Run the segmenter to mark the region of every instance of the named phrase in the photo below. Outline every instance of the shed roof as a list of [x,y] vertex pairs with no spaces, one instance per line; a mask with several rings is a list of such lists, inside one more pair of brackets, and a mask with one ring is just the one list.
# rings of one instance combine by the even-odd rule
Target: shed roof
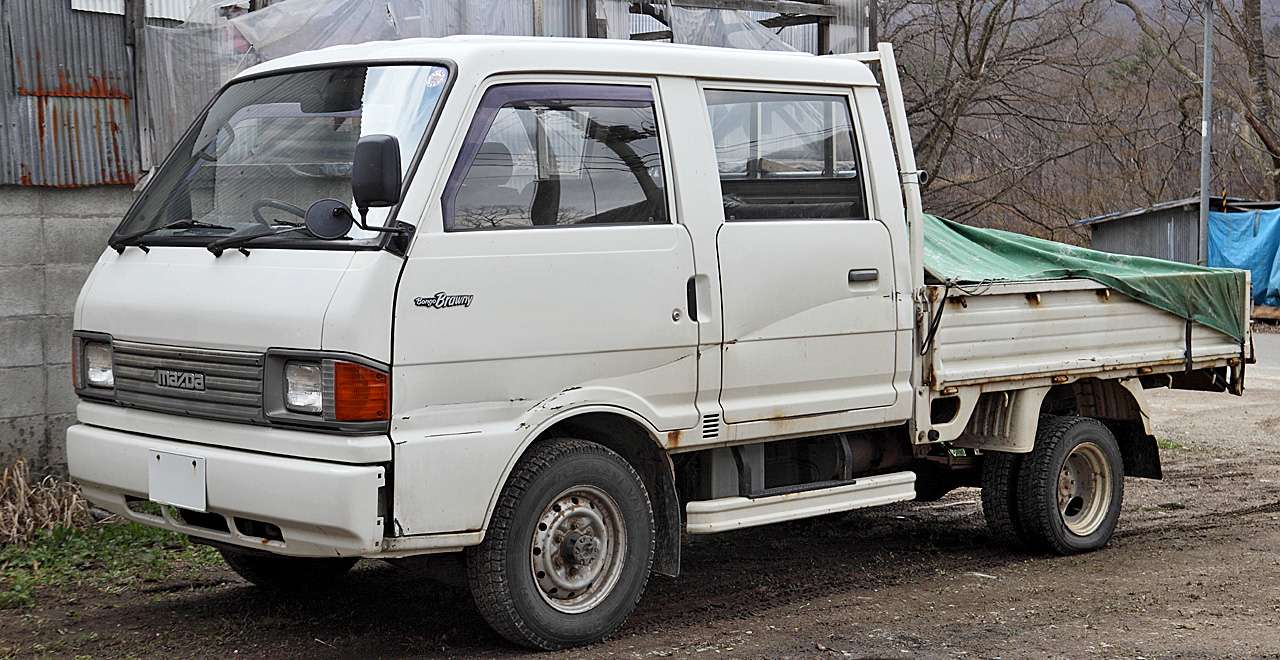
[[[1150,213],[1162,211],[1185,206],[1186,210],[1199,209],[1200,198],[1196,196],[1161,203],[1149,206],[1097,216],[1073,222],[1070,226],[1082,226],[1089,227],[1118,220],[1142,216]],[[1216,205],[1232,210],[1243,210],[1280,208],[1280,201],[1262,201],[1209,196],[1211,210]]]

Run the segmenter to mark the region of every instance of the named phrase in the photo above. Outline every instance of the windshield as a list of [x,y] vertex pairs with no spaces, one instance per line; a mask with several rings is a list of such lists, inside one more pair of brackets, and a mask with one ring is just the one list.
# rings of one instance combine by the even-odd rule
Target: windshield
[[[351,166],[357,140],[366,135],[385,134],[397,137],[401,151],[402,176],[407,177],[415,153],[437,107],[448,76],[446,68],[436,66],[397,65],[391,66],[352,66],[285,73],[234,83],[224,90],[178,146],[116,232],[116,238],[155,229],[144,238],[150,244],[205,245],[219,238],[270,233],[301,225],[306,209],[315,201],[332,198],[354,207],[351,185]],[[354,227],[347,236],[336,241],[321,241],[305,231],[291,231],[254,245],[330,243],[329,247],[376,245],[381,235]],[[371,225],[386,224],[391,208],[371,208],[368,220]]]

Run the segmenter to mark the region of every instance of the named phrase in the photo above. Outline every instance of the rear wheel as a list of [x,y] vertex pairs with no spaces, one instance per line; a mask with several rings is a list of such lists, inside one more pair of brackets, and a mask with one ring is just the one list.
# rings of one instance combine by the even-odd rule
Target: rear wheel
[[1105,545],[1110,539],[1118,522],[1123,496],[1123,464],[1118,444],[1110,430],[1100,422],[1092,418],[1045,416],[1038,429],[1035,450],[1025,458],[1019,478],[1019,516],[1028,540],[1037,548],[1064,555],[1095,550]]
[[575,439],[555,439],[535,447],[514,471],[502,493],[483,542],[467,552],[468,578],[478,609],[493,629],[514,643],[541,649],[559,649],[598,641],[621,626],[640,598],[648,579],[654,551],[654,519],[648,494],[639,476],[621,456],[599,444]]
[[1018,475],[1025,455],[1001,452],[988,452],[983,455],[981,500],[984,514],[989,532],[996,542],[1010,547],[1021,548],[1025,546],[1025,537],[1018,511],[1018,499],[1017,495]]
[[260,587],[281,591],[296,591],[323,585],[334,581],[346,574],[357,562],[359,558],[320,558],[294,557],[255,552],[245,552],[219,547],[219,551],[230,568],[246,580]]

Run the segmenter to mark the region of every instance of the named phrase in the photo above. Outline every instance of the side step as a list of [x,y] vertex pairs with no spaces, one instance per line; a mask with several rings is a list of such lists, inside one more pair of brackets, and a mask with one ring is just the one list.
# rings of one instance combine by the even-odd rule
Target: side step
[[729,497],[689,502],[686,506],[687,519],[686,528],[688,534],[706,534],[733,530],[914,499],[916,474],[909,471],[862,478],[837,486],[751,498],[741,497]]

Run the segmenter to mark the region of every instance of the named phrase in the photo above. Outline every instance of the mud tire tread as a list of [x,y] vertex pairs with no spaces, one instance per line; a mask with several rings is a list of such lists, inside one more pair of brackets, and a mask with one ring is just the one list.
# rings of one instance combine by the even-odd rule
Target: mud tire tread
[[1025,548],[1024,534],[1017,508],[1017,493],[1018,475],[1024,455],[1004,452],[988,452],[983,456],[981,495],[982,507],[988,530],[992,537],[998,544],[1017,549]]
[[[1018,511],[1028,546],[1033,550],[1061,555],[1067,555],[1099,549],[1108,542],[1115,529],[1122,504],[1124,471],[1118,444],[1111,432],[1102,422],[1089,417],[1043,415],[1039,424],[1034,451],[1024,459],[1018,485]],[[1078,544],[1069,543],[1062,535],[1065,525],[1050,512],[1057,510],[1048,499],[1053,496],[1058,472],[1053,466],[1059,447],[1068,441],[1068,435],[1081,427],[1100,432],[1099,437],[1103,451],[1114,459],[1111,463],[1113,483],[1118,482],[1121,486],[1113,496],[1107,519],[1097,531]]]

